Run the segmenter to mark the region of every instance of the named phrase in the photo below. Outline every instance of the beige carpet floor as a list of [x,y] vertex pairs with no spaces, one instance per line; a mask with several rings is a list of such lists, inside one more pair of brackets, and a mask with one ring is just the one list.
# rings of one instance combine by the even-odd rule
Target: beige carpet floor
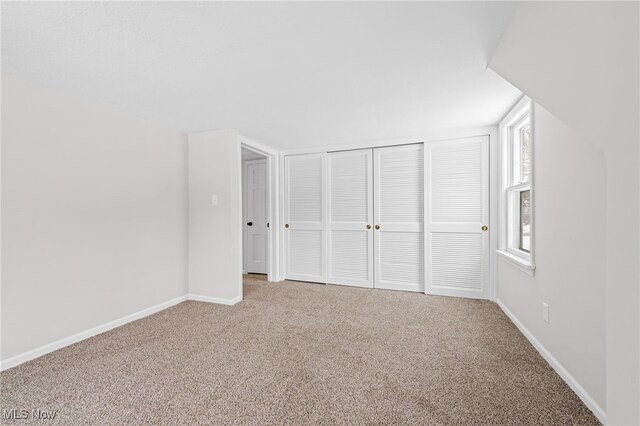
[[55,421],[15,421],[19,424],[328,424],[417,424],[422,425],[505,424],[598,424],[597,420],[553,370],[546,363],[494,303],[419,294],[291,282],[270,284],[255,278],[245,278],[245,301],[233,307],[190,301],[55,352],[1,373],[1,408],[57,410]]

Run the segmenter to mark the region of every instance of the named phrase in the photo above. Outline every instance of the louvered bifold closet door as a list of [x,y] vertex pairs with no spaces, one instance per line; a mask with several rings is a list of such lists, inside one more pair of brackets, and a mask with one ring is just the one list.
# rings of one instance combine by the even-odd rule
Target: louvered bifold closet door
[[328,153],[328,162],[328,283],[373,288],[373,194],[372,149]]
[[427,188],[425,235],[426,239],[426,292],[431,294],[489,299],[489,235],[488,231],[489,211],[489,144],[488,137],[475,137],[458,140],[425,144],[425,180]]
[[285,210],[284,215],[285,227],[284,231],[285,239],[285,279],[326,283],[326,153],[318,154],[285,156]]
[[375,229],[374,243],[375,287],[379,288],[420,292],[424,291],[424,279],[423,208],[424,156],[422,143],[421,144],[381,148],[374,149],[374,207]]

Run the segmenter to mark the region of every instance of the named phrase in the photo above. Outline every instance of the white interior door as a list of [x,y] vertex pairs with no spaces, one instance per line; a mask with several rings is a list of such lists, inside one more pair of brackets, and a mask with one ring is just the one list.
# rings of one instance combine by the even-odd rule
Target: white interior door
[[373,288],[373,192],[372,149],[328,153],[328,279],[328,283]]
[[424,288],[423,270],[424,252],[423,235],[424,157],[422,144],[400,146],[374,149],[374,188],[375,248],[374,252],[375,278],[374,286],[378,288],[422,292]]
[[259,273],[266,274],[268,269],[268,222],[267,183],[267,169],[266,160],[245,161],[245,189],[246,199],[245,223],[244,227],[246,236],[245,242],[244,258],[245,256],[244,269],[249,273]]
[[489,144],[488,137],[474,137],[460,140],[431,143],[425,145],[425,182],[428,196],[425,201],[425,224],[426,292],[430,294],[489,299],[489,235],[487,231],[489,222]]
[[285,247],[285,279],[326,283],[326,165],[327,153],[285,156],[285,204],[284,219],[285,227],[284,231]]

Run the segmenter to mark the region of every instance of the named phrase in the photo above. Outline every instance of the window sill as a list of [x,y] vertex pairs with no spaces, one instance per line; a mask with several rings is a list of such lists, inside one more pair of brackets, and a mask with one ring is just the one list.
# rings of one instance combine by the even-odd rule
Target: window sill
[[535,269],[535,265],[531,264],[531,263],[512,254],[505,251],[500,250],[496,250],[497,254],[522,271],[531,276],[534,276]]

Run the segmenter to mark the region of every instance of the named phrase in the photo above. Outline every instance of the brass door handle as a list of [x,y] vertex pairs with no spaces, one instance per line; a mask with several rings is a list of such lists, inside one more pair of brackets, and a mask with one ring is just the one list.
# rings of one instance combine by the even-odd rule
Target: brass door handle
[[285,224],[285,228],[289,228],[289,224]]
[[375,229],[378,230],[380,229],[380,225],[375,225]]
[[488,229],[488,227],[486,226],[482,226],[482,231],[487,231]]
[[366,227],[366,229],[369,229],[367,230],[371,229],[371,225],[369,224],[367,224]]

